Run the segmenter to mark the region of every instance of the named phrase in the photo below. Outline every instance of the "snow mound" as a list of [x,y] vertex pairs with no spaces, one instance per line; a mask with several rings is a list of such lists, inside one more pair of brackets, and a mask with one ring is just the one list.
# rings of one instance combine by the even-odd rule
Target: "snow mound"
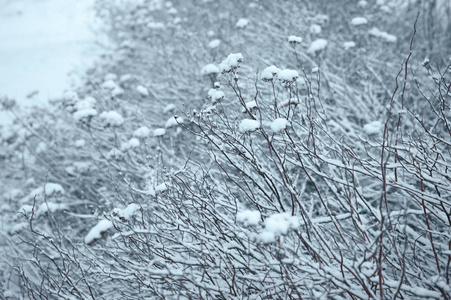
[[245,119],[243,120],[242,120],[239,126],[239,130],[241,133],[245,133],[255,131],[261,127],[261,125],[258,121],[249,119]]
[[216,74],[220,73],[220,71],[218,67],[214,64],[211,64],[211,63],[204,66],[201,71],[201,75],[205,75]]
[[85,146],[86,145],[86,141],[83,139],[79,139],[77,140],[76,140],[74,144],[77,148],[81,148]]
[[362,17],[356,17],[351,20],[351,24],[354,26],[358,26],[367,24],[368,22],[366,18]]
[[210,89],[208,92],[208,97],[213,101],[211,102],[215,103],[223,99],[225,96],[224,92],[220,91],[216,89]]
[[287,69],[283,69],[285,70],[280,71],[278,75],[279,80],[280,80],[284,82],[294,82],[299,77],[299,73],[295,70]]
[[138,148],[140,145],[140,143],[138,139],[136,138],[131,138],[130,140],[126,142],[121,145],[121,151],[126,151],[131,149]]
[[165,128],[175,127],[176,126],[184,122],[183,118],[174,116],[168,119],[165,124]]
[[375,37],[378,37],[384,39],[385,41],[393,43],[397,41],[397,37],[395,36],[382,31],[375,27],[373,27],[373,28],[369,30],[369,34]]
[[207,46],[209,48],[214,49],[212,48],[217,48],[221,43],[222,42],[218,39],[213,39],[215,40],[210,41]]
[[373,122],[366,124],[363,128],[366,134],[371,135],[377,134],[382,132],[383,128],[383,124],[379,121],[373,121]]
[[46,183],[44,186],[45,195],[47,196],[60,195],[64,194],[65,192],[64,188],[59,184],[55,183]]
[[267,243],[274,242],[278,236],[287,234],[291,230],[297,229],[299,226],[299,222],[296,216],[292,216],[288,213],[279,213],[271,216],[266,219],[264,223],[265,227],[264,231],[259,235],[260,242]]
[[90,109],[94,108],[97,102],[95,98],[91,97],[86,97],[86,98],[77,102],[74,106],[75,110],[79,111],[82,110],[86,109]]
[[95,109],[91,108],[87,108],[75,112],[73,115],[74,120],[77,122],[81,122],[86,121],[97,115],[97,111]]
[[113,209],[112,214],[112,216],[117,218],[121,221],[126,221],[130,220],[140,209],[140,207],[138,204],[132,203],[133,204],[129,204],[126,208],[122,209],[118,208]]
[[288,37],[288,40],[290,44],[295,45],[299,44],[301,43],[303,39],[300,37],[293,35],[292,35]]
[[163,183],[159,184],[159,185],[155,187],[155,192],[158,194],[160,194],[167,190],[167,185],[164,183]]
[[150,133],[150,129],[148,127],[144,126],[141,127],[137,129],[133,132],[133,136],[139,138],[144,138],[148,137]]
[[158,128],[154,130],[154,137],[156,137],[163,136],[166,132],[167,131],[163,128]]
[[243,59],[243,57],[241,53],[230,53],[227,58],[220,63],[219,68],[222,73],[225,73],[230,72],[235,70],[239,67],[239,63],[241,63]]
[[163,110],[164,113],[167,113],[176,109],[176,105],[172,103],[168,104],[167,104]]
[[278,75],[281,71],[280,69],[273,65],[266,68],[262,71],[261,77],[263,81],[270,81],[274,79],[274,77]]
[[310,27],[310,33],[315,34],[320,34],[322,31],[322,29],[320,25],[316,24],[312,24]]
[[149,94],[149,92],[147,88],[141,85],[138,85],[136,88],[136,90],[142,95],[140,96],[147,97]]
[[70,207],[66,204],[51,202],[48,201],[44,203],[40,204],[36,212],[36,215],[39,216],[49,212],[53,213],[59,210],[69,209],[68,208]]
[[255,100],[251,101],[245,103],[247,109],[250,110],[256,108],[257,108],[257,104]]
[[242,29],[248,26],[249,24],[249,20],[244,18],[240,18],[242,19],[239,19],[235,25],[238,28]]
[[113,228],[113,223],[106,219],[99,221],[88,233],[84,238],[84,242],[89,245],[90,244],[91,244],[96,240],[100,239],[104,233],[108,231],[109,229]]
[[106,127],[111,126],[115,126],[117,127],[123,125],[124,121],[123,117],[118,113],[115,111],[103,111],[99,116],[102,121],[103,125]]
[[318,39],[314,41],[313,41],[307,51],[310,54],[315,54],[322,51],[327,47],[328,41],[324,39]]
[[258,225],[259,222],[261,218],[261,214],[259,211],[243,210],[245,211],[238,212],[236,218],[237,222],[242,223],[246,226],[255,225],[253,226]]
[[287,128],[288,120],[284,118],[278,118],[272,122],[271,125],[271,130],[275,133],[277,133]]
[[356,43],[352,41],[347,41],[349,42],[345,42],[344,41],[343,46],[345,49],[346,50],[350,50],[348,49],[352,48],[356,46]]

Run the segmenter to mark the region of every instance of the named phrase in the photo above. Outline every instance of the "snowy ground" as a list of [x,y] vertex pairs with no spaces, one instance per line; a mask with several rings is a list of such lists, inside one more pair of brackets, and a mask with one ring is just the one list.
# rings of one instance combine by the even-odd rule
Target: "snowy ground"
[[[76,1],[58,0],[0,0],[0,97],[5,95],[14,98],[21,104],[30,105],[36,104],[43,105],[50,99],[58,96],[66,89],[77,83],[77,77],[90,64],[100,51],[95,42],[95,35],[91,29],[95,27],[92,7],[94,0],[80,0]],[[0,117],[0,123],[4,123],[6,118],[3,113]]]

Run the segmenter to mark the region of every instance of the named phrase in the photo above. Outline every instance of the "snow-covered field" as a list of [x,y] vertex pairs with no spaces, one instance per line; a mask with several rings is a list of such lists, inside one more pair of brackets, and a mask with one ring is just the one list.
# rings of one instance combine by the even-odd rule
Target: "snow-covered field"
[[[36,104],[43,105],[50,99],[59,95],[66,89],[77,83],[78,76],[94,58],[99,50],[95,43],[95,35],[91,29],[95,26],[94,21],[93,0],[81,0],[77,1],[57,0],[0,0],[0,96],[6,96],[14,98],[21,104],[30,105]],[[3,113],[0,117],[0,121],[6,121],[6,117]]]

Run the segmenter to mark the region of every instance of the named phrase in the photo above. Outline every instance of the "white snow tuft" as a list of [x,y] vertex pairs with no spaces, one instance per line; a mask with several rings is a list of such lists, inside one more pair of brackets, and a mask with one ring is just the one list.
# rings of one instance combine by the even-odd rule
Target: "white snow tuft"
[[230,53],[227,58],[220,63],[219,68],[222,73],[225,73],[230,72],[235,70],[239,67],[239,63],[242,62],[243,58],[242,54],[240,53]]
[[373,28],[369,30],[369,34],[373,36],[381,38],[388,42],[393,42],[393,43],[397,41],[397,37],[395,36],[382,31],[375,27],[373,27]]
[[314,41],[313,41],[307,51],[308,53],[312,54],[316,54],[316,53],[321,51],[325,49],[326,48],[328,43],[327,40],[323,39],[318,39]]
[[45,195],[47,196],[51,196],[57,194],[64,194],[65,192],[64,188],[59,184],[55,183],[46,183],[44,186]]
[[287,69],[283,69],[285,70],[280,71],[278,75],[279,80],[281,80],[284,82],[294,82],[299,77],[299,73],[295,70]]
[[236,218],[237,222],[243,223],[245,226],[254,225],[258,225],[259,222],[261,218],[261,215],[259,211],[243,210],[245,211],[238,212]]
[[242,28],[240,29],[247,27],[249,23],[249,20],[244,18],[242,18],[238,20],[235,26],[238,28]]
[[383,129],[383,124],[379,121],[373,121],[373,122],[366,124],[363,129],[364,129],[365,133],[369,135],[373,135],[379,133],[381,133]]
[[207,46],[207,47],[212,48],[210,49],[217,48],[221,43],[221,41],[219,39],[215,39],[211,41],[210,41]]
[[310,33],[315,34],[320,34],[322,31],[322,29],[320,25],[316,24],[312,24],[310,27]]
[[260,128],[261,126],[261,125],[258,121],[249,119],[246,119],[242,120],[239,126],[239,131],[243,133],[251,132],[256,130]]
[[155,137],[162,136],[166,133],[166,130],[163,128],[158,128],[154,130],[154,135]]
[[168,104],[167,104],[163,110],[164,113],[167,113],[176,109],[176,105],[172,103]]
[[366,18],[362,17],[356,17],[351,20],[351,24],[354,26],[358,26],[367,24],[368,22]]
[[91,97],[86,97],[86,98],[77,102],[74,106],[75,110],[79,111],[81,110],[94,108],[97,102],[95,98]]
[[144,138],[148,137],[150,133],[150,129],[148,127],[144,126],[142,126],[134,131],[133,134],[134,137],[143,138]]
[[214,103],[218,102],[218,101],[223,99],[225,96],[224,92],[221,91],[216,89],[210,89],[208,92],[208,96],[212,101]]
[[138,85],[136,88],[136,89],[143,97],[147,97],[149,94],[149,92],[147,88],[141,85]]
[[350,50],[348,49],[352,48],[356,46],[356,43],[353,41],[347,41],[349,42],[345,42],[344,41],[343,46],[345,49],[346,50]]
[[113,223],[106,219],[102,219],[104,220],[99,221],[88,233],[85,237],[84,242],[89,245],[90,244],[96,240],[101,238],[103,233],[104,233],[110,229],[113,228]]
[[168,119],[165,124],[165,128],[168,128],[176,126],[184,122],[183,118],[174,116]]
[[289,230],[295,229],[299,227],[299,222],[297,218],[288,213],[279,213],[271,216],[266,219],[264,223],[265,225],[265,229],[259,236],[260,242],[267,243],[275,241],[276,237],[287,234]]
[[220,73],[220,71],[218,67],[214,64],[211,64],[211,63],[204,66],[201,71],[201,75],[205,75],[216,74]]
[[290,44],[296,45],[301,43],[303,39],[300,37],[293,35],[292,35],[288,37],[288,40]]
[[163,183],[159,184],[159,185],[155,187],[155,192],[158,194],[163,192],[167,190],[167,187],[165,183]]
[[287,128],[288,120],[284,118],[278,118],[272,122],[271,125],[271,130],[275,133],[277,133]]
[[102,121],[104,126],[120,126],[124,123],[124,119],[123,118],[120,114],[115,111],[103,111],[99,116]]
[[74,143],[77,148],[81,148],[85,146],[86,142],[84,139],[78,139],[80,140],[76,140],[75,143]]
[[73,115],[74,120],[78,122],[82,122],[83,121],[88,120],[93,117],[97,115],[97,111],[95,109],[91,108],[87,108],[75,112]]
[[281,71],[280,69],[273,65],[264,69],[261,75],[262,80],[265,81],[270,81],[274,79],[274,77],[278,75]]

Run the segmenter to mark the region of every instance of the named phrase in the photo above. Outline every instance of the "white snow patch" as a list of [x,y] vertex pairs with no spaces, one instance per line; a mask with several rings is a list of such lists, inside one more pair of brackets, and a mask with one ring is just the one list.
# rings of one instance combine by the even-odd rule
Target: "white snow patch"
[[167,187],[165,183],[163,183],[159,184],[159,185],[155,187],[155,192],[157,193],[161,193],[167,190]]
[[207,46],[207,47],[212,48],[210,49],[217,48],[221,43],[221,41],[219,39],[215,39],[211,41],[210,41]]
[[141,96],[145,97],[149,96],[149,92],[147,88],[141,85],[138,85],[136,88],[136,89],[141,95]]
[[292,35],[288,37],[288,40],[290,44],[295,44],[293,45],[299,44],[301,43],[303,39],[300,37],[293,35]]
[[266,68],[262,71],[261,77],[263,81],[269,81],[273,80],[275,76],[277,76],[280,72],[281,70],[275,66],[273,65]]
[[133,132],[133,136],[139,138],[144,138],[148,137],[150,133],[150,129],[149,128],[145,126],[141,126],[141,127],[137,129]]
[[240,53],[230,53],[227,58],[220,63],[219,68],[221,72],[225,73],[230,72],[237,69],[239,67],[239,63],[242,62],[243,58],[242,54]]
[[307,52],[311,54],[315,54],[323,50],[327,47],[328,41],[324,39],[318,39],[314,41],[313,41],[307,51]]
[[85,235],[84,241],[86,244],[90,244],[96,240],[101,238],[103,233],[104,233],[110,229],[113,228],[113,223],[106,219],[104,219],[100,221],[92,228],[91,229],[86,236]]
[[364,124],[364,128],[363,128],[366,134],[371,135],[379,133],[381,133],[383,128],[383,124],[379,121],[374,121],[372,122],[365,125]]
[[278,78],[284,82],[294,82],[299,77],[299,73],[295,70],[288,69],[284,69],[278,73]]
[[201,75],[205,75],[216,74],[220,73],[220,71],[218,67],[214,64],[210,64],[212,63],[205,65],[201,70]]
[[254,131],[260,128],[261,126],[261,125],[258,121],[249,119],[246,119],[242,120],[239,126],[239,130],[241,133],[245,133]]
[[284,118],[278,118],[272,122],[271,125],[271,130],[275,133],[277,133],[287,128],[288,120]]
[[74,120],[77,122],[81,122],[89,119],[97,115],[97,111],[95,109],[91,108],[87,108],[75,112],[73,115]]
[[236,218],[237,222],[243,223],[245,226],[254,225],[258,225],[259,222],[261,218],[261,214],[259,211],[245,210],[244,211],[238,212]]
[[169,104],[168,104],[164,107],[163,112],[166,113],[167,113],[176,109],[176,105],[172,103],[171,103]]
[[80,140],[76,140],[75,143],[74,143],[77,148],[81,148],[85,146],[86,142],[84,139],[78,139]]
[[354,26],[357,26],[364,25],[368,23],[368,20],[366,18],[362,17],[356,17],[351,20],[351,24]]
[[184,122],[183,118],[174,116],[168,119],[165,124],[165,128],[168,128],[176,126]]
[[373,36],[381,38],[388,42],[392,42],[393,43],[397,41],[397,37],[395,36],[382,31],[375,27],[373,27],[373,28],[369,30],[369,34]]
[[64,188],[59,184],[55,183],[46,183],[44,186],[45,195],[47,196],[51,196],[57,194],[64,194],[65,192]]
[[86,97],[86,98],[77,102],[74,106],[75,110],[79,111],[82,110],[86,109],[90,109],[94,108],[97,102],[95,98],[91,97]]
[[124,121],[123,117],[117,112],[115,111],[103,111],[99,116],[104,126],[115,126],[117,127],[123,125]]
[[356,46],[356,43],[353,41],[347,41],[349,42],[345,42],[344,41],[343,46],[345,49],[346,50],[350,50],[348,49],[352,48]]
[[310,27],[310,33],[315,34],[320,34],[322,31],[322,29],[320,25],[316,24],[312,24]]
[[287,234],[291,230],[299,228],[299,222],[297,218],[288,213],[280,213],[269,216],[264,223],[265,227],[264,231],[259,235],[260,242],[266,243],[273,242],[278,236]]
[[249,23],[249,20],[244,18],[240,18],[242,19],[239,19],[235,25],[238,28],[242,28],[240,29],[247,27]]
[[154,130],[154,136],[156,137],[163,136],[166,132],[167,131],[163,128],[158,128]]
[[126,142],[121,145],[121,149],[122,151],[126,151],[131,149],[138,148],[140,145],[140,143],[138,139],[136,138],[131,138],[130,140]]
[[213,103],[218,102],[218,101],[223,99],[225,96],[224,92],[221,91],[217,89],[210,89],[208,92],[208,96],[212,101]]

